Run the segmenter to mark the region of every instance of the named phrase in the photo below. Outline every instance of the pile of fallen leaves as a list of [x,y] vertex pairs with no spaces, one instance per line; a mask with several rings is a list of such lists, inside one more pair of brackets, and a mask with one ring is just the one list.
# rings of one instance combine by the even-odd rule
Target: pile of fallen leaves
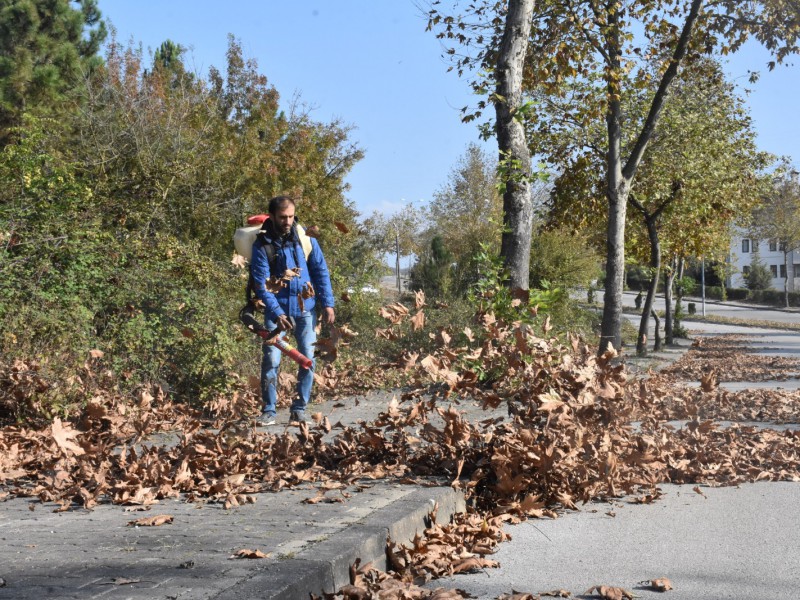
[[[241,416],[254,408],[254,397],[232,395],[203,413],[172,404],[162,392],[143,392],[135,403],[110,393],[97,393],[78,417],[67,422],[57,419],[40,430],[9,425],[0,431],[0,484],[8,494],[37,497],[66,509],[75,504],[88,508],[103,501],[146,506],[166,497],[214,500],[232,506],[255,501],[255,493],[316,481],[323,493],[363,479],[393,477],[404,481],[443,480],[464,491],[475,512],[455,530],[441,529],[405,548],[390,548],[391,565],[402,575],[392,585],[412,586],[428,578],[492,565],[485,558],[504,537],[499,524],[531,517],[556,516],[558,510],[577,508],[580,503],[626,495],[641,503],[657,499],[661,482],[701,482],[725,485],[761,480],[800,480],[800,433],[741,426],[721,428],[709,419],[740,415],[743,402],[718,394],[705,359],[728,364],[735,355],[740,373],[758,376],[762,358],[742,354],[732,339],[710,340],[663,376],[633,380],[611,353],[598,358],[593,349],[576,337],[563,344],[551,335],[546,321],[537,329],[525,323],[505,323],[483,313],[474,331],[458,332],[465,345],[454,345],[455,332],[441,330],[431,335],[433,351],[405,354],[392,364],[416,385],[371,422],[348,426],[332,424],[322,416],[296,430],[274,434],[257,430]],[[5,373],[2,402],[26,402],[41,383],[32,370]],[[417,296],[415,309],[385,308],[389,327],[380,334],[393,336],[405,319],[420,328],[424,322],[424,297]],[[764,399],[755,414],[797,422],[797,402]],[[385,585],[386,577],[367,568],[354,574],[354,586]],[[672,385],[678,376],[707,378],[698,390]],[[334,388],[340,373],[332,366],[320,370],[319,376]],[[664,422],[678,417],[689,420],[679,429]],[[387,364],[374,369],[373,378],[380,381]],[[171,439],[159,443],[159,432],[172,431]],[[331,348],[347,341],[344,335],[331,343]]]
[[[73,501],[88,508],[104,498],[116,503],[145,504],[184,493],[188,499],[209,498],[232,506],[251,501],[253,493],[311,482],[339,481],[351,483],[361,478],[446,478],[465,491],[474,506],[497,515],[552,516],[557,508],[573,508],[592,499],[648,494],[661,482],[701,481],[728,484],[765,479],[793,479],[798,475],[798,434],[742,427],[718,430],[712,423],[695,419],[679,430],[666,426],[652,408],[666,396],[661,387],[638,384],[638,394],[630,394],[625,366],[613,363],[611,354],[598,358],[590,347],[575,337],[564,347],[556,338],[539,337],[530,325],[500,323],[490,315],[482,315],[482,335],[467,334],[468,346],[453,347],[451,334],[440,331],[434,338],[437,348],[422,359],[401,363],[419,386],[388,406],[375,422],[340,428],[333,438],[328,420],[276,435],[259,432],[240,418],[237,398],[216,412],[225,419],[211,423],[204,415],[171,404],[166,397],[144,394],[134,407],[111,395],[99,395],[88,403],[81,416],[69,423],[57,420],[42,430],[6,427],[0,435],[0,481],[11,494],[35,496],[68,507]],[[468,402],[488,408],[507,406],[508,418],[469,419],[459,407]],[[180,431],[171,443],[144,442],[147,437],[164,430]],[[487,372],[503,372],[488,385],[478,377],[473,365],[483,365]],[[389,311],[393,318],[417,318],[424,304],[418,301],[416,312]],[[636,414],[648,415],[636,429],[630,423]]]
[[663,374],[686,380],[699,380],[713,371],[718,381],[750,381],[783,380],[800,377],[800,359],[749,353],[743,349],[743,336],[735,334],[727,334],[712,338],[699,338],[693,342],[692,351],[686,354],[673,364],[663,370]]

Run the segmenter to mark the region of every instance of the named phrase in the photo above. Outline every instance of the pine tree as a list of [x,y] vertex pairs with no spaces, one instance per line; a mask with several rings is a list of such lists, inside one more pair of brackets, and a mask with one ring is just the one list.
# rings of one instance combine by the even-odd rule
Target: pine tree
[[106,35],[106,29],[97,6],[97,0],[79,0],[77,9],[70,0],[6,0],[0,10],[0,146],[6,145],[9,139],[10,129],[20,124],[22,115],[27,112],[41,116],[52,116],[68,100],[70,92],[80,80],[83,73],[100,63],[97,53]]

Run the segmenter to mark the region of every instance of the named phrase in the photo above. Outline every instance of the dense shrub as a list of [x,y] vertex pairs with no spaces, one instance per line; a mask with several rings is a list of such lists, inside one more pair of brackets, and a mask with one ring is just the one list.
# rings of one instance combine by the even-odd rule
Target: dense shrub
[[[745,288],[727,288],[725,291],[725,299],[744,302],[750,301],[756,304],[761,304],[781,307],[785,306],[785,299],[783,290],[749,290]],[[718,286],[707,286],[705,289],[707,298],[717,300],[723,300],[722,289]],[[800,306],[800,292],[790,292],[789,295],[790,306]]]

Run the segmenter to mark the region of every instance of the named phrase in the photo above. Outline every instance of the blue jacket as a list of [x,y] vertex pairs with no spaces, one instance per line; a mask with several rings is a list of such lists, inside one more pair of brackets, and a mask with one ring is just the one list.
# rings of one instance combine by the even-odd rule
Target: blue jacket
[[[265,304],[265,317],[274,322],[280,315],[285,314],[291,317],[297,317],[301,315],[298,296],[310,280],[315,292],[315,296],[303,300],[304,311],[314,310],[318,302],[324,307],[334,307],[334,298],[328,268],[320,247],[315,239],[311,238],[312,249],[307,261],[295,228],[285,242],[275,235],[272,226],[267,226],[258,236],[253,245],[251,268],[255,296]],[[270,276],[281,276],[287,269],[300,268],[300,275],[290,279],[287,286],[281,289],[277,294],[267,291],[265,283]],[[270,244],[274,250],[273,266],[275,273],[271,269],[269,255],[266,248]]]

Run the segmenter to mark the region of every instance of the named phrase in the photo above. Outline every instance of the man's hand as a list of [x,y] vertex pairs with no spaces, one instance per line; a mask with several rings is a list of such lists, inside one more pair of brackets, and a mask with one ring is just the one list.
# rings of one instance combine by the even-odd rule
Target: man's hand
[[335,313],[333,307],[325,307],[322,312],[323,322],[331,326],[335,321]]
[[288,331],[293,329],[292,323],[290,319],[284,314],[278,316],[277,320],[277,324],[279,328],[283,331]]

